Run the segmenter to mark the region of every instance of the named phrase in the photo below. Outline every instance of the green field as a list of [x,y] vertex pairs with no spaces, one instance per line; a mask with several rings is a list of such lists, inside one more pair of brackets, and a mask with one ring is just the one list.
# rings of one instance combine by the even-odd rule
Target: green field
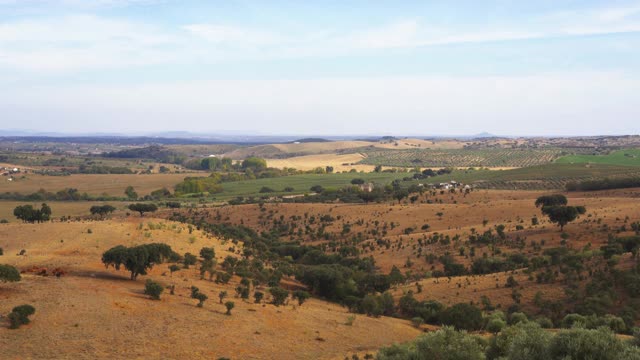
[[636,167],[604,164],[559,164],[555,163],[544,165],[507,170],[455,170],[450,174],[438,176],[418,181],[422,183],[439,183],[453,180],[465,183],[473,184],[480,188],[513,189],[562,189],[568,182],[591,179],[601,179],[607,177],[623,177],[640,176],[640,168]]
[[560,149],[456,149],[442,150],[420,149],[394,150],[376,149],[365,149],[361,152],[367,156],[360,164],[411,167],[417,166],[424,167],[523,167],[547,164],[559,157],[562,153]]
[[582,163],[599,164],[619,165],[626,166],[640,166],[640,149],[626,149],[624,150],[615,151],[606,155],[571,155],[562,157],[556,160],[556,163],[569,164],[578,164]]
[[[255,196],[255,197],[266,196],[302,194],[310,191],[310,187],[316,185],[320,185],[326,188],[339,188],[349,185],[352,179],[357,178],[361,178],[366,181],[385,185],[396,179],[403,179],[401,178],[413,175],[409,173],[340,173],[338,174],[309,174],[280,177],[223,183],[223,192],[214,195],[215,199],[220,200],[225,200],[234,198],[240,196],[246,197]],[[276,192],[268,193],[259,193],[260,189],[265,186],[274,189]],[[295,190],[291,192],[284,192],[284,187],[291,187]]]

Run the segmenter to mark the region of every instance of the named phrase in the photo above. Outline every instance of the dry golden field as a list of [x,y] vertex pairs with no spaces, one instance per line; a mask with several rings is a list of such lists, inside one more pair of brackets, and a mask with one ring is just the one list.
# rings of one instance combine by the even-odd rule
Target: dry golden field
[[375,166],[369,165],[365,165],[355,164],[364,158],[362,154],[321,154],[319,155],[310,155],[279,159],[267,159],[267,164],[269,167],[280,168],[294,168],[300,170],[312,170],[319,167],[333,166],[335,172],[347,171],[353,169],[360,171],[370,172],[373,171]]
[[[126,206],[130,203],[122,202],[103,202],[81,201],[72,202],[54,201],[47,201],[46,203],[53,209],[52,217],[59,218],[63,216],[68,217],[88,216],[90,213],[89,209],[94,205],[101,205],[108,204],[117,208],[116,213],[124,213],[126,210]],[[14,217],[13,212],[14,208],[20,205],[31,204],[38,209],[41,203],[37,203],[14,201],[0,201],[0,219],[4,219],[10,222],[20,222]]]
[[[0,285],[0,314],[7,314],[13,306],[25,303],[35,305],[36,311],[30,324],[17,330],[0,327],[0,347],[3,359],[39,358],[43,359],[150,358],[210,358],[226,357],[236,359],[339,359],[356,352],[375,352],[379,347],[402,341],[409,341],[420,333],[405,320],[387,318],[372,318],[358,315],[352,326],[345,325],[349,314],[340,306],[313,299],[300,306],[291,304],[279,307],[247,302],[232,297],[239,280],[235,278],[225,286],[201,279],[196,269],[181,270],[169,276],[166,264],[154,267],[150,274],[135,281],[128,280],[128,272],[105,268],[100,262],[102,252],[118,244],[132,245],[153,242],[167,243],[178,253],[190,252],[196,254],[203,246],[214,246],[219,259],[233,254],[226,250],[231,245],[209,237],[196,230],[190,235],[185,225],[156,219],[133,217],[99,222],[48,223],[31,225],[13,224],[0,225],[0,245],[5,251],[2,261],[24,270],[34,267],[61,268],[68,273],[59,278],[25,274],[21,282]],[[149,300],[143,293],[144,280],[148,278],[176,287],[176,295],[163,294],[160,301]],[[236,304],[231,316],[224,315],[225,307],[217,302],[217,292],[226,290]],[[195,307],[197,301],[188,297],[193,284],[210,297],[202,308]],[[24,256],[16,255],[22,249],[27,250]]]
[[113,196],[124,196],[124,191],[127,186],[133,186],[139,196],[144,196],[155,190],[165,187],[173,191],[173,186],[180,182],[187,176],[207,176],[207,173],[186,173],[184,174],[76,174],[66,176],[48,176],[33,174],[24,175],[24,179],[20,176],[16,177],[14,181],[9,181],[5,178],[0,178],[0,192],[18,192],[24,194],[36,192],[41,189],[51,192],[55,192],[67,188],[75,188],[81,193],[86,192],[91,195],[100,195],[105,194]]

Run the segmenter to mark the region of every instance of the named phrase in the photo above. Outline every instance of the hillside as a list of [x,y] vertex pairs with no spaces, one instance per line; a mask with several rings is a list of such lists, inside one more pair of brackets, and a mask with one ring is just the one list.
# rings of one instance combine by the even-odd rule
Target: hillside
[[[231,244],[207,236],[196,230],[190,235],[185,225],[154,219],[129,218],[97,222],[50,223],[37,225],[8,224],[0,225],[0,244],[5,252],[1,262],[14,265],[23,270],[62,268],[66,274],[59,278],[38,276],[34,273],[24,273],[22,282],[0,285],[0,313],[4,314],[17,304],[30,303],[37,309],[31,324],[18,330],[0,327],[0,344],[3,359],[38,358],[184,358],[193,357],[245,359],[277,358],[284,359],[317,358],[322,359],[341,358],[351,353],[375,350],[382,346],[413,339],[419,332],[403,320],[358,316],[351,326],[344,325],[350,315],[340,306],[313,299],[300,306],[292,304],[279,307],[245,301],[232,297],[239,280],[235,276],[227,286],[201,279],[197,269],[180,270],[169,277],[166,265],[156,265],[149,274],[136,281],[129,280],[126,272],[107,269],[100,263],[101,253],[113,246],[160,242],[171,245],[175,251],[196,253],[204,246],[214,246],[218,260],[234,254],[226,250]],[[176,286],[175,296],[165,291],[160,301],[153,301],[143,294],[144,280],[148,278]],[[203,308],[197,308],[188,293],[193,284],[210,297]],[[225,307],[217,302],[217,294],[224,289],[236,305],[231,316],[224,315]],[[27,250],[25,256],[16,256],[21,249]]]

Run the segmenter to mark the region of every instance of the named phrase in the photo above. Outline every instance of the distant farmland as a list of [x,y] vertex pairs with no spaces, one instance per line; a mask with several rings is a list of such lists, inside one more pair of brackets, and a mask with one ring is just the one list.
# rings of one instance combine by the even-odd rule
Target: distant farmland
[[[253,196],[257,197],[262,196],[269,196],[293,194],[299,194],[310,192],[310,186],[319,185],[325,188],[340,188],[349,185],[352,179],[359,178],[363,179],[368,182],[372,182],[386,185],[396,179],[400,179],[412,175],[407,173],[340,173],[338,174],[313,174],[297,175],[274,178],[270,178],[223,183],[223,192],[214,195],[216,199],[225,200],[240,196],[246,197]],[[273,189],[275,191],[270,193],[259,193],[263,186]],[[291,187],[294,190],[288,193],[283,190],[287,187]]]
[[455,170],[450,174],[443,175],[421,180],[422,183],[436,183],[454,180],[465,183],[473,183],[477,188],[496,189],[521,189],[528,190],[563,189],[568,182],[584,180],[623,177],[629,177],[640,176],[640,168],[636,167],[601,164],[554,164],[544,165],[507,170]]
[[584,163],[603,164],[629,166],[640,166],[640,149],[627,149],[616,151],[606,155],[574,155],[564,156],[556,160],[557,163],[564,163],[573,164]]
[[547,164],[561,156],[563,150],[557,149],[485,149],[473,150],[459,149],[437,150],[423,149],[389,150],[366,149],[362,152],[367,156],[359,163],[373,165],[412,167],[416,166],[425,167],[523,167]]

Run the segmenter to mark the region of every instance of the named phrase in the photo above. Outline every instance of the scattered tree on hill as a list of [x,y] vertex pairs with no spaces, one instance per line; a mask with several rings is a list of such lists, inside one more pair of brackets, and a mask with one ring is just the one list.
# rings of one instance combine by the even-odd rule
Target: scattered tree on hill
[[137,193],[132,186],[128,186],[125,190],[124,192],[125,194],[128,198],[133,200],[138,198],[138,194]]
[[51,208],[45,203],[41,204],[41,209],[36,209],[31,205],[25,205],[17,206],[14,210],[14,216],[22,221],[31,223],[48,221],[52,213]]
[[277,306],[283,305],[288,297],[290,292],[286,290],[279,287],[273,287],[269,289],[269,290],[273,298],[272,303],[273,304]]
[[184,254],[183,260],[183,264],[185,269],[188,269],[190,265],[195,265],[197,262],[197,258],[196,256],[188,252]]
[[138,275],[146,275],[148,270],[152,268],[155,264],[161,263],[175,254],[169,245],[158,243],[151,243],[128,248],[122,245],[114,247],[106,251],[102,256],[102,261],[106,267],[112,266],[118,271],[122,265],[127,270],[131,272],[131,279],[136,280]]
[[478,330],[483,326],[482,312],[476,307],[466,303],[458,303],[444,310],[441,315],[441,320],[444,325],[451,325],[457,329],[468,330]]
[[566,197],[564,195],[560,194],[555,194],[553,195],[546,195],[538,197],[535,202],[535,206],[538,207],[543,206],[541,207],[548,206],[558,206],[567,205],[568,201]]
[[169,266],[169,270],[171,275],[171,277],[173,273],[180,270],[180,267],[177,265],[175,264],[173,264]]
[[95,205],[97,206],[92,206],[90,209],[90,213],[93,215],[98,215],[101,217],[111,214],[114,210],[115,212],[116,208],[110,205],[101,205],[103,206]]
[[258,170],[263,170],[267,168],[267,165],[266,160],[258,157],[249,157],[244,160],[243,159],[242,165],[241,165],[243,169],[250,169],[255,171]]
[[263,293],[259,291],[255,291],[254,295],[255,303],[260,303],[264,296],[264,293]]
[[226,315],[231,315],[231,310],[235,307],[235,303],[232,301],[227,301],[225,304],[225,306],[227,310]]
[[0,282],[16,282],[21,280],[21,277],[19,272],[15,267],[8,265],[0,264]]
[[35,309],[32,305],[24,304],[26,305],[21,305],[13,308],[11,313],[7,316],[10,322],[10,329],[16,329],[23,325],[27,324],[31,321],[27,318],[35,313]]
[[560,231],[563,231],[564,226],[568,223],[574,221],[580,214],[584,214],[586,212],[586,208],[583,206],[574,207],[576,206],[544,206],[542,209],[543,214],[547,215],[550,221],[559,225],[560,227]]
[[163,286],[156,282],[150,279],[147,279],[145,285],[144,293],[149,296],[154,300],[160,300],[160,296],[161,294],[164,290]]
[[203,247],[200,251],[200,256],[205,260],[212,260],[215,256],[215,252],[214,248],[207,247]]
[[143,216],[145,212],[154,212],[158,209],[156,205],[152,204],[137,203],[135,204],[130,204],[128,207],[130,210],[135,211],[140,213],[140,216]]
[[208,296],[200,292],[199,288],[195,286],[191,286],[191,298],[196,299],[200,302],[197,305],[197,307],[203,307],[204,301],[208,300]]
[[311,296],[307,291],[301,290],[297,290],[293,292],[292,295],[293,298],[298,300],[298,303],[300,307],[305,301],[311,297]]
[[220,303],[221,304],[223,303],[223,299],[227,297],[228,295],[227,291],[220,291],[218,295]]

